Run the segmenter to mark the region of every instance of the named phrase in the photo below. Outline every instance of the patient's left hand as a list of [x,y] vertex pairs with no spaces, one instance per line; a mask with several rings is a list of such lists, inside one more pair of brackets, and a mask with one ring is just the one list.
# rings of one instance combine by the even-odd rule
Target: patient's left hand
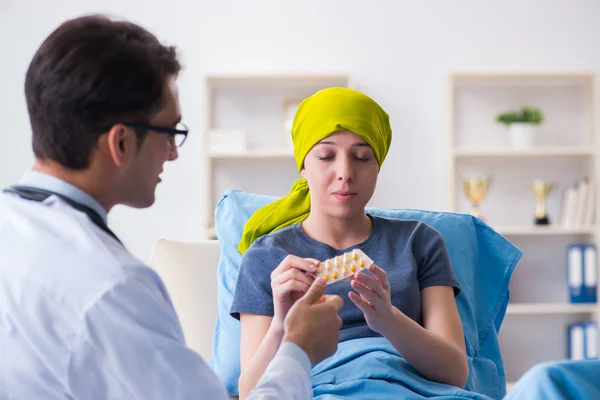
[[372,276],[362,273],[357,273],[351,278],[351,285],[360,295],[360,296],[353,292],[349,292],[349,297],[363,312],[367,323],[372,330],[382,335],[392,320],[392,316],[394,307],[391,303],[390,287],[386,272],[382,269],[374,264],[367,269],[374,275]]

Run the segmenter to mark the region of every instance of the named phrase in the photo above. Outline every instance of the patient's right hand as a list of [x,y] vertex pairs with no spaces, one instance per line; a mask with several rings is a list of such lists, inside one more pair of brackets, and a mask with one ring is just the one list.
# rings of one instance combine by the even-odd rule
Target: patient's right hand
[[340,329],[342,325],[342,321],[338,314],[344,303],[339,296],[330,295],[324,296],[326,284],[322,278],[317,278],[306,294],[292,306],[284,322],[284,334],[283,341],[295,343],[307,353],[313,365],[334,354],[337,349],[340,337]]
[[[273,294],[274,316],[272,322],[282,329],[284,319],[292,306],[299,299],[308,291],[315,278],[313,274],[317,271],[318,260],[297,257],[292,255],[288,255],[271,274],[271,286]],[[303,271],[307,271],[306,275]]]

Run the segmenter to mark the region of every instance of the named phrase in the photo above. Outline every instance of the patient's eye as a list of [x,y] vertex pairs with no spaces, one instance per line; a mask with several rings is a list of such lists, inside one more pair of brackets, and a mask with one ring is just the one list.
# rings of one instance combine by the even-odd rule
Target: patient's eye
[[357,152],[354,154],[354,158],[359,161],[364,162],[370,161],[373,157],[372,152],[366,151],[359,151],[361,152]]
[[324,153],[322,154],[318,154],[317,157],[319,160],[326,161],[331,160],[335,158],[335,155],[332,153]]
[[[367,162],[371,160],[372,160],[373,156],[368,152],[361,152],[363,153],[358,153],[352,154],[352,157],[356,160],[362,162]],[[332,160],[336,158],[336,155],[333,153],[325,153],[321,154],[318,154],[316,158],[322,161],[328,161]]]

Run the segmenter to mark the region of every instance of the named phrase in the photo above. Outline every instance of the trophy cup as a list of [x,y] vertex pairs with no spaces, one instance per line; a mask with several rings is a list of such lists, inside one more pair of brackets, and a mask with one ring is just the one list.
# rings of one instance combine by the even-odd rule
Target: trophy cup
[[545,181],[537,179],[532,182],[531,187],[536,197],[537,201],[536,209],[535,214],[535,225],[549,225],[550,221],[547,210],[546,204],[546,199],[548,195],[551,191],[554,185],[550,182]]
[[485,220],[481,215],[480,209],[480,205],[482,201],[485,197],[487,193],[490,183],[490,179],[486,177],[487,178],[473,179],[463,179],[463,185],[465,193],[471,202],[471,214],[483,220]]

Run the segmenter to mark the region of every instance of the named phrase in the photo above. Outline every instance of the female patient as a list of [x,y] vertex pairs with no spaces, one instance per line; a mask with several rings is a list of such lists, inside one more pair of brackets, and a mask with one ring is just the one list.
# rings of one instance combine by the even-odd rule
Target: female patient
[[292,304],[307,291],[314,277],[318,260],[325,260],[355,248],[361,249],[374,260],[367,273],[357,273],[352,278],[327,287],[327,293],[340,295],[346,301],[340,313],[343,323],[340,341],[373,336],[384,336],[420,374],[430,380],[463,387],[469,375],[461,322],[454,299],[459,289],[443,239],[437,231],[422,222],[381,218],[367,214],[364,209],[374,192],[379,171],[391,144],[391,130],[388,115],[378,104],[364,94],[348,88],[331,88],[323,90],[304,100],[295,116],[292,133],[296,163],[302,178],[293,185],[289,195],[258,210],[246,224],[239,249],[243,253],[231,314],[241,320],[241,370],[239,389],[242,398],[254,387],[279,347],[283,333],[283,321]]

